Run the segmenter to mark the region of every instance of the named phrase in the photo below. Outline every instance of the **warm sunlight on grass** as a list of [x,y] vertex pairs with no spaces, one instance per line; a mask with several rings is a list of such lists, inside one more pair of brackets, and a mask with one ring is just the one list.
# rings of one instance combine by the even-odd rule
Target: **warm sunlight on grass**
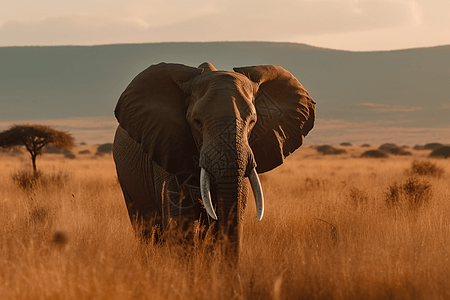
[[[47,179],[31,188],[21,188],[11,176],[30,168],[30,158],[25,155],[0,154],[0,299],[296,299],[449,299],[450,265],[450,160],[426,158],[430,151],[411,151],[413,156],[393,156],[379,159],[358,157],[368,148],[346,147],[347,153],[339,155],[323,155],[306,145],[287,160],[282,167],[261,176],[266,202],[264,221],[257,222],[254,201],[249,201],[245,216],[241,261],[237,269],[224,266],[217,251],[212,249],[208,243],[193,246],[143,244],[137,239],[130,225],[111,155],[80,154],[73,160],[57,154],[46,154],[38,158],[38,168]],[[398,192],[400,199],[415,199],[421,189],[426,191],[424,201],[413,207],[394,200],[391,191]],[[413,167],[429,170],[418,175]],[[430,171],[437,169],[439,176]]]

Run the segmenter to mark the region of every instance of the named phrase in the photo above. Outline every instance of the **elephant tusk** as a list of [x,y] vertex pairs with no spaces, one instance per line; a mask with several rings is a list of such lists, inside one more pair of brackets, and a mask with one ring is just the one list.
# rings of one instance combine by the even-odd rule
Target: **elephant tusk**
[[254,195],[255,201],[256,201],[257,213],[257,217],[258,221],[261,221],[264,214],[264,199],[262,190],[259,178],[255,169],[256,168],[253,168],[249,175],[249,178]]
[[200,175],[200,187],[202,200],[206,210],[212,219],[216,220],[218,219],[216,214],[212,205],[210,191],[210,177],[202,167]]

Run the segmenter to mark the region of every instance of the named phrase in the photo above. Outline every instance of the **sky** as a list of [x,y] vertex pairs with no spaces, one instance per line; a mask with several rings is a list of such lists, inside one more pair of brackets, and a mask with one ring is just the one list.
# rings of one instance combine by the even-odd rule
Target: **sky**
[[265,41],[302,43],[320,47],[354,51],[368,51],[389,50],[446,45],[450,44],[450,0],[248,0],[81,0],[74,1],[60,0],[24,0],[2,1],[0,5],[0,46],[89,45],[128,43],[184,42],[233,41]]

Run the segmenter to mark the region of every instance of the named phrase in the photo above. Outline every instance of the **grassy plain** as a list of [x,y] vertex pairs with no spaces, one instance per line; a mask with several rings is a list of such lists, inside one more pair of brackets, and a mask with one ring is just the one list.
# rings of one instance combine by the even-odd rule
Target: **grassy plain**
[[[91,154],[79,155],[73,160],[57,154],[47,154],[37,159],[37,167],[45,174],[63,174],[63,179],[27,190],[20,189],[11,179],[11,173],[30,167],[30,159],[24,154],[13,157],[0,153],[0,299],[375,299],[450,299],[450,160],[426,158],[428,151],[412,151],[414,156],[392,156],[387,159],[363,159],[357,157],[368,148],[346,147],[347,154],[332,156],[319,155],[314,149],[306,146],[291,156],[283,166],[261,176],[266,202],[266,212],[262,222],[257,222],[254,202],[249,201],[245,215],[244,233],[240,265],[236,268],[222,266],[218,253],[200,245],[188,250],[180,246],[144,244],[135,238],[116,177],[111,154],[98,157]],[[404,205],[387,205],[386,196],[390,187],[406,182],[413,159],[421,161],[430,161],[446,171],[439,177],[428,175],[418,178],[430,186],[432,192],[424,205],[410,208]]]

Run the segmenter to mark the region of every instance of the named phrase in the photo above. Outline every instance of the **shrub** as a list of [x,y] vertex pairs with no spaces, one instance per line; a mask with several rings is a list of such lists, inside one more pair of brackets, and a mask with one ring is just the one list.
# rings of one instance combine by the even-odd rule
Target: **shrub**
[[397,145],[392,143],[385,143],[381,145],[380,145],[378,149],[386,151],[390,151],[388,150],[393,149],[401,148]]
[[29,215],[29,221],[36,224],[44,224],[49,221],[51,214],[50,210],[46,207],[34,205],[31,208]]
[[65,151],[64,152],[64,157],[67,158],[72,159],[76,158],[75,154],[72,152],[68,150],[67,150]]
[[351,187],[348,193],[348,195],[352,203],[355,207],[359,207],[359,206],[367,204],[369,201],[369,197],[367,193],[365,191],[353,186],[354,187]]
[[54,154],[59,154],[63,153],[63,150],[55,145],[49,145],[51,146],[47,146],[42,149],[44,151],[42,151],[43,153]]
[[75,158],[75,154],[71,151],[67,149],[62,149],[58,147],[55,145],[51,145],[43,148],[43,152],[49,154],[63,154],[65,158],[69,158],[71,159]]
[[22,152],[19,148],[15,147],[11,148],[0,148],[0,153],[2,153],[6,154],[10,156],[14,156],[22,154]]
[[363,144],[359,147],[371,147],[371,145],[366,143],[364,144]]
[[334,153],[335,149],[333,146],[329,145],[320,145],[322,146],[318,146],[316,149],[319,153],[326,154],[330,154]]
[[92,152],[90,150],[87,149],[79,151],[79,154],[89,154]]
[[410,174],[415,175],[428,176],[441,177],[444,173],[444,168],[437,166],[437,164],[429,161],[420,161],[414,160],[411,165],[411,169],[406,172]]
[[415,177],[410,177],[402,183],[396,182],[389,186],[388,190],[385,195],[385,200],[388,207],[405,207],[411,210],[415,210],[423,206],[428,203],[432,196],[432,185],[428,181],[419,179]]
[[363,158],[388,158],[388,153],[384,151],[380,150],[367,150],[369,151],[365,151],[361,156]]
[[333,147],[334,146],[328,145],[323,145],[316,148],[316,150],[320,153],[324,154],[325,155],[336,155],[346,153],[346,150],[342,149],[338,149]]
[[110,153],[112,152],[113,144],[111,143],[108,143],[100,145],[97,149],[97,153],[101,154],[106,153]]
[[19,172],[12,173],[11,176],[12,181],[20,188],[23,190],[31,190],[38,187],[45,187],[56,186],[60,188],[64,186],[69,180],[69,174],[65,172],[61,171],[47,175],[46,175],[39,171],[17,171]]
[[408,151],[404,150],[404,148],[403,147],[399,147],[398,145],[390,143],[386,143],[384,144],[380,145],[378,149],[384,151],[385,151],[391,154],[398,155],[412,155],[412,153]]
[[38,172],[20,171],[19,172],[13,173],[11,174],[11,178],[14,183],[20,188],[26,190],[31,189],[36,186],[40,176],[41,176],[41,172],[37,171]]
[[424,144],[424,149],[429,150],[434,150],[439,148],[445,145],[441,144],[442,143],[429,143],[425,145]]
[[307,177],[304,181],[304,190],[311,190],[324,189],[328,183],[327,181],[322,179],[318,179]]
[[40,185],[44,187],[51,186],[56,186],[61,188],[62,187],[68,183],[70,178],[70,174],[66,172],[62,171],[57,172],[49,174],[50,175],[44,175],[42,176],[40,181]]
[[69,238],[67,233],[63,231],[56,231],[53,236],[52,242],[57,246],[62,248],[68,244]]
[[432,157],[442,157],[446,159],[448,157],[450,157],[450,146],[445,146],[438,148],[432,151],[429,156]]
[[412,148],[415,150],[425,150],[425,147],[422,145],[416,145]]
[[353,145],[349,142],[343,142],[339,145],[342,146],[351,146]]
[[409,151],[406,151],[404,150],[399,153],[398,154],[398,155],[403,156],[409,156],[413,154]]
[[333,153],[334,155],[343,154],[347,153],[347,151],[343,149],[335,149],[335,152]]

